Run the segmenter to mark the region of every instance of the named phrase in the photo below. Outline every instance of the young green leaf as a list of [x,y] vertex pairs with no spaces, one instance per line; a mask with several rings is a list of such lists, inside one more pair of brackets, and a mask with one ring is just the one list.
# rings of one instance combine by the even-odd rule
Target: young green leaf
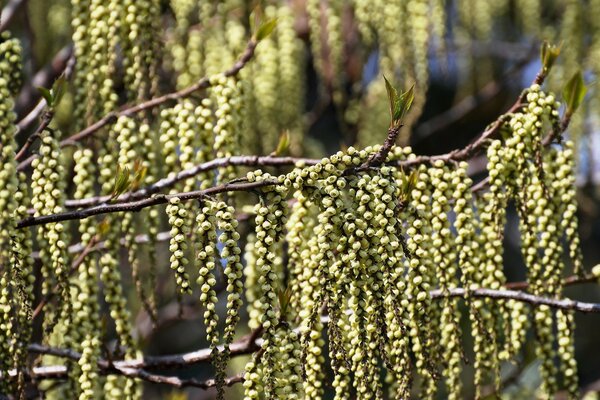
[[392,86],[384,74],[383,78],[384,78],[387,93],[389,102],[390,115],[392,120],[392,124],[395,119],[395,115],[396,105],[398,101],[398,94],[396,89]]
[[43,87],[37,87],[38,90],[47,103],[48,107],[52,107],[53,105],[53,96],[51,90],[48,89]]
[[144,181],[147,171],[147,167],[145,166],[144,165],[141,159],[136,159],[134,163],[134,170],[133,168],[134,173],[133,177],[131,181],[131,188],[134,190],[138,188],[140,184]]
[[395,114],[395,119],[400,122],[406,114],[410,109],[414,100],[414,83],[408,91],[401,94],[398,100],[398,103],[396,107]]
[[63,73],[56,79],[54,83],[50,92],[51,92],[52,98],[52,105],[54,106],[58,105],[63,96],[65,91],[66,81],[64,73]]
[[291,289],[292,288],[288,287],[284,290],[279,289],[278,294],[277,292],[280,308],[281,315],[284,319],[285,318],[291,297]]
[[98,225],[97,230],[98,235],[101,237],[105,236],[108,232],[110,227],[109,219],[108,218],[104,218]]
[[563,97],[567,107],[567,114],[573,114],[581,104],[585,96],[587,90],[584,83],[582,71],[577,71],[569,81],[568,81],[563,90]]
[[131,184],[130,177],[130,169],[126,166],[122,169],[120,165],[117,167],[117,171],[113,188],[111,195],[113,199],[117,197],[123,193],[129,188]]
[[561,44],[557,45],[551,44],[545,40],[541,48],[541,60],[543,68],[544,73],[548,73],[559,55],[561,50]]
[[277,24],[277,19],[273,18],[262,23],[257,30],[255,36],[255,40],[259,41],[263,40],[271,34],[275,28]]
[[275,151],[270,154],[272,156],[280,156],[284,154],[288,151],[290,144],[290,138],[289,131],[285,130],[287,131],[282,132],[280,135],[277,147],[276,147]]

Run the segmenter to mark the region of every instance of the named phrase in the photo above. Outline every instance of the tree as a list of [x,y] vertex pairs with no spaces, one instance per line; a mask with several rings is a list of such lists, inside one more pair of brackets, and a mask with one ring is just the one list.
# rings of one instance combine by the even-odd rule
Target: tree
[[[218,398],[462,398],[466,396],[581,397],[574,343],[574,313],[600,313],[600,304],[572,300],[563,293],[564,286],[598,281],[600,268],[584,269],[577,217],[576,162],[584,133],[582,104],[590,117],[597,116],[598,92],[592,89],[585,104],[584,73],[598,74],[600,1],[590,0],[588,18],[580,1],[500,1],[493,4],[484,0],[268,1],[255,8],[243,1],[73,0],[12,0],[3,8],[0,29],[0,393],[13,398],[133,399],[167,395],[158,387],[211,389]],[[420,155],[409,146],[448,128],[503,91],[494,77],[509,80],[532,61],[528,45],[486,42],[511,29],[534,39],[536,49],[543,37],[566,45],[542,44],[539,71],[504,111],[473,138],[453,131],[451,151]],[[444,103],[436,100],[435,65],[450,67],[465,42],[469,47],[458,91],[473,94],[425,123],[420,117]],[[197,347],[184,353],[169,345],[167,354],[153,355],[147,337],[169,324],[185,321],[187,313],[202,321],[190,332],[178,330],[176,341],[193,340]],[[517,235],[527,280],[508,281],[506,241]],[[540,382],[532,394],[523,387],[505,390],[528,363],[537,367]],[[505,73],[479,50],[518,60]],[[322,122],[335,121],[333,133],[314,138]],[[341,151],[328,152],[336,133],[343,143]],[[33,76],[36,59],[53,61]],[[507,230],[517,213],[518,235]],[[485,170],[476,171],[477,158],[486,158]]]

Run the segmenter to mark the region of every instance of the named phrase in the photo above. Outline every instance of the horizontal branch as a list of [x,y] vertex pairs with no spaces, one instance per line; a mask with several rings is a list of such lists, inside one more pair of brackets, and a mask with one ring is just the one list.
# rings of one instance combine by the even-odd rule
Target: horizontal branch
[[[211,86],[211,82],[210,77],[203,77],[194,84],[181,90],[163,95],[135,105],[127,107],[117,112],[111,112],[96,122],[79,132],[68,137],[61,142],[61,146],[71,144],[89,136],[106,126],[115,122],[119,117],[128,116],[132,116],[143,111],[151,109],[170,101],[173,101],[188,97],[194,93],[201,90],[206,89]],[[237,61],[228,69],[222,73],[226,77],[231,77],[237,75],[250,60],[253,56],[258,43],[255,39],[251,39],[248,43],[244,51]],[[33,159],[37,156],[33,155],[18,164],[18,170],[23,170],[30,165]]]
[[[221,158],[217,158],[182,171],[169,177],[161,179],[150,185],[135,191],[123,194],[113,200],[114,203],[119,203],[134,200],[142,199],[166,189],[170,188],[179,182],[186,179],[192,178],[203,172],[225,167],[230,166],[245,166],[258,167],[275,166],[279,167],[286,166],[292,166],[300,162],[306,165],[314,165],[321,161],[320,159],[315,159],[295,157],[250,156],[241,155]],[[75,208],[92,206],[109,201],[112,197],[107,195],[87,198],[76,200],[68,200],[64,203],[67,208]]]
[[469,297],[514,300],[536,306],[546,305],[554,309],[568,310],[583,313],[600,313],[600,303],[589,303],[568,299],[556,299],[538,296],[524,292],[506,289],[502,290],[496,290],[483,288],[471,290],[467,290],[462,288],[449,289],[445,294],[442,290],[437,290],[430,292],[431,298],[435,299],[447,297]]
[[238,183],[228,183],[203,190],[179,193],[168,195],[160,194],[147,198],[141,200],[123,203],[111,204],[104,204],[89,208],[37,217],[28,217],[20,221],[17,225],[18,229],[26,227],[71,220],[78,220],[87,218],[93,216],[118,212],[137,212],[149,207],[161,204],[165,204],[172,198],[178,197],[182,200],[199,199],[209,196],[221,193],[237,191],[251,191],[263,187],[275,185],[278,181],[270,180],[258,182]]

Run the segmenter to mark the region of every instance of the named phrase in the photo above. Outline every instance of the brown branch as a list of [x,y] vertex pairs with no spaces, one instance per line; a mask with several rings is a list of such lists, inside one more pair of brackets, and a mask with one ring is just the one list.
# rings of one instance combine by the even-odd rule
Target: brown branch
[[37,139],[41,137],[42,132],[47,129],[54,115],[54,111],[52,109],[48,109],[43,113],[40,124],[36,131],[28,137],[25,143],[19,151],[15,156],[15,160],[17,161],[24,157],[30,147]]
[[28,0],[11,0],[0,12],[0,33],[6,30],[19,10]]
[[[186,179],[194,177],[199,174],[207,171],[228,166],[292,166],[299,162],[309,165],[316,164],[321,161],[317,159],[290,157],[254,156],[233,156],[224,158],[217,158],[182,171],[173,176],[161,179],[150,185],[133,192],[126,193],[113,200],[114,203],[143,199],[162,190],[167,189],[179,182]],[[87,198],[79,200],[67,200],[64,205],[69,208],[89,207],[106,202],[113,197],[107,195]]]
[[140,200],[122,203],[112,204],[103,204],[93,207],[80,210],[66,212],[36,217],[28,217],[20,221],[17,225],[18,229],[26,227],[70,220],[80,220],[92,216],[118,212],[137,212],[145,208],[166,203],[172,198],[177,197],[182,200],[199,199],[216,194],[235,191],[249,191],[263,187],[279,184],[274,180],[266,180],[261,182],[241,183],[229,183],[202,190],[174,194],[168,195],[160,194]]
[[448,289],[446,293],[441,290],[435,290],[430,293],[431,298],[435,299],[447,297],[467,297],[467,296],[479,298],[504,299],[509,299],[527,303],[534,306],[546,305],[554,309],[558,309],[574,311],[582,313],[600,313],[600,303],[589,303],[577,301],[569,299],[556,299],[538,296],[520,291],[510,290],[496,290],[483,288],[479,289],[468,290],[461,288]]
[[[116,121],[119,117],[126,116],[132,116],[143,111],[151,109],[170,101],[178,100],[189,96],[196,92],[207,88],[211,86],[211,81],[209,77],[204,77],[194,84],[181,90],[163,95],[135,105],[124,108],[117,112],[111,112],[96,122],[79,132],[61,141],[61,146],[78,141],[91,135],[106,126]],[[226,77],[231,77],[237,75],[250,60],[253,56],[258,43],[252,38],[247,44],[246,49],[237,61],[228,69],[222,73]],[[31,156],[18,165],[18,170],[23,170],[32,162],[35,156]]]
[[[212,351],[209,347],[191,352],[181,354],[158,356],[145,356],[139,359],[111,361],[104,359],[98,360],[98,365],[102,373],[107,374],[123,374],[123,371],[129,371],[128,374],[133,374],[132,370],[148,370],[181,368],[193,365],[211,362],[212,358]],[[229,347],[231,357],[250,354],[260,349],[261,341],[253,331],[245,337],[231,344]],[[32,344],[28,346],[29,353],[49,355],[78,361],[81,357],[81,353],[71,350],[45,346],[37,344]],[[37,379],[58,379],[67,377],[67,372],[66,368],[61,371],[60,366],[47,366],[35,368],[33,376]],[[16,375],[15,371],[10,371],[10,377]],[[223,346],[219,346],[218,351],[223,352]]]
[[383,144],[377,153],[370,157],[368,161],[362,166],[363,168],[374,167],[380,166],[386,159],[388,155],[392,148],[395,144],[400,131],[403,125],[401,123],[397,124],[394,123],[388,130],[387,136]]
[[[592,275],[582,276],[573,275],[563,279],[562,286],[569,286],[576,285],[580,284],[593,283],[598,281],[598,277]],[[505,284],[506,289],[515,290],[526,290],[529,286],[529,282],[525,281],[519,282],[512,282]]]

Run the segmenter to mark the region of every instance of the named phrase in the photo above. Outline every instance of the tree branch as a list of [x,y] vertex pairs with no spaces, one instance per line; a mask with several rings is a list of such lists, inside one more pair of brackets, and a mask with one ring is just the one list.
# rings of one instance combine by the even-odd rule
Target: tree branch
[[6,30],[19,10],[28,0],[12,0],[0,11],[0,32]]
[[[318,163],[321,159],[316,159],[292,157],[252,156],[242,156],[244,155],[221,158],[217,158],[182,171],[173,176],[161,179],[150,185],[135,191],[123,194],[112,201],[118,203],[128,201],[142,199],[166,189],[170,188],[177,183],[183,180],[194,177],[200,173],[228,166],[292,166],[299,162],[303,162],[307,165],[313,165]],[[69,208],[89,207],[106,202],[111,199],[111,195],[86,198],[78,200],[67,200],[64,205]]]
[[208,189],[167,195],[161,194],[140,200],[122,203],[112,204],[104,204],[93,207],[80,210],[60,213],[36,217],[28,217],[20,221],[17,225],[17,229],[26,227],[70,220],[79,220],[92,216],[118,212],[137,212],[148,207],[166,203],[172,198],[177,197],[182,200],[199,199],[204,197],[221,193],[237,191],[250,191],[259,188],[279,184],[274,180],[266,180],[261,182],[241,183],[228,183],[210,188]]
[[441,290],[435,290],[430,293],[432,299],[448,297],[469,297],[483,298],[515,300],[535,306],[546,305],[552,308],[565,310],[576,311],[582,313],[600,313],[600,303],[588,303],[567,299],[555,299],[538,296],[520,291],[510,290],[506,289],[502,290],[497,290],[481,288],[481,289],[468,290],[461,288],[449,289],[446,294]]

